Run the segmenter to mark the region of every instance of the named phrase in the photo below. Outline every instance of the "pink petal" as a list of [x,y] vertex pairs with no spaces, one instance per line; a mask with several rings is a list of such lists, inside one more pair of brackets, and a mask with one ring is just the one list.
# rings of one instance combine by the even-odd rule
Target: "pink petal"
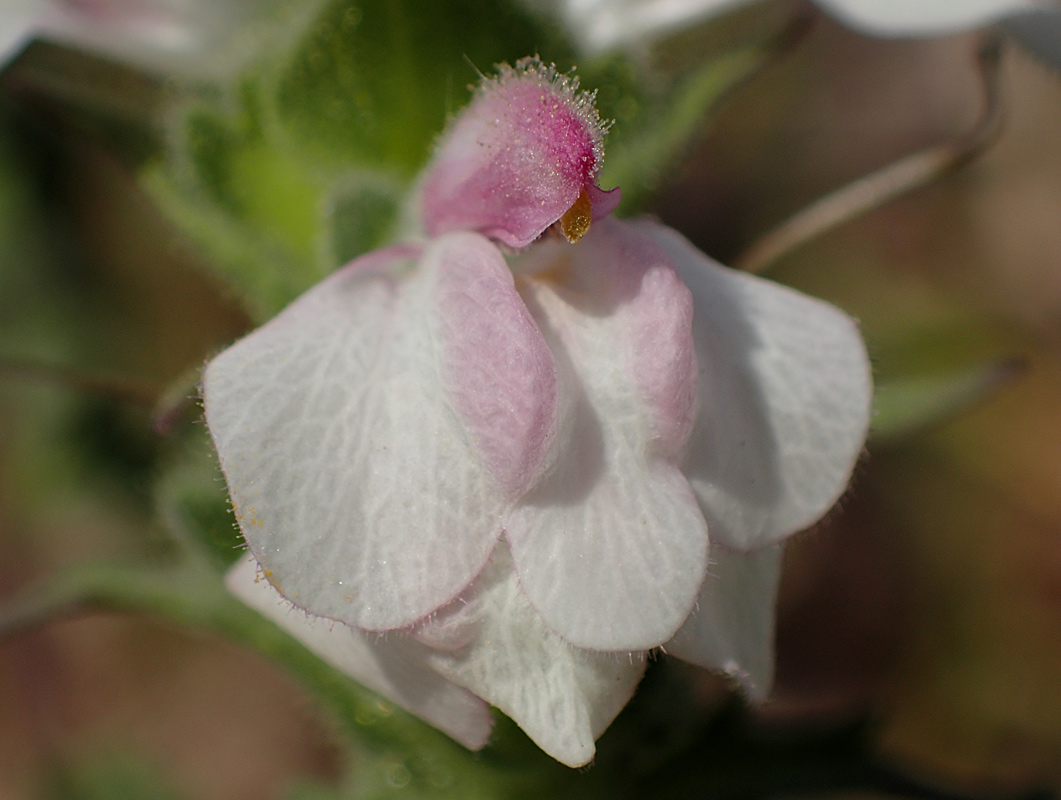
[[[578,91],[577,79],[561,75],[536,59],[523,59],[514,69],[503,65],[497,78],[485,80],[471,104],[458,116],[442,138],[434,160],[428,168],[422,195],[423,226],[430,236],[457,230],[477,231],[515,248],[526,246],[563,215],[593,181],[603,156],[603,125],[593,105],[592,95]],[[608,205],[597,198],[594,217],[604,214]]]
[[515,288],[512,274],[495,247],[477,235],[455,233],[439,251],[437,294],[441,366],[445,386],[490,473],[507,497],[515,501],[538,480],[556,443],[557,377],[551,353]]
[[561,372],[561,391],[567,393],[564,448],[552,473],[506,518],[506,530],[524,592],[548,625],[575,646],[603,650],[645,650],[667,641],[687,617],[703,578],[707,554],[707,529],[690,487],[674,463],[694,420],[696,368],[691,335],[691,300],[662,249],[624,223],[606,219],[575,247],[539,245],[521,267],[544,270],[525,278],[524,298],[552,348]]
[[713,537],[740,551],[776,542],[818,520],[837,500],[846,487],[867,435],[873,386],[868,358],[855,322],[833,306],[785,287],[716,265],[673,230],[645,220],[634,224],[666,249],[693,295],[696,308],[694,335],[700,368],[700,413],[690,440],[684,470],[700,502]]
[[[385,630],[409,625],[457,596],[482,569],[499,535],[502,514],[510,505],[503,492],[522,474],[518,468],[540,457],[517,454],[508,462],[482,457],[456,407],[443,369],[464,347],[440,317],[440,306],[456,304],[452,281],[459,277],[488,288],[486,297],[502,296],[497,284],[504,260],[492,245],[472,233],[442,237],[419,256],[409,248],[382,251],[359,260],[309,291],[274,320],[228,349],[207,366],[203,385],[206,416],[245,538],[270,580],[285,597],[306,610],[367,630]],[[524,323],[506,329],[488,322],[480,328],[514,336],[529,332]],[[536,344],[505,345],[509,352],[535,352]],[[503,467],[510,470],[500,483],[491,472]],[[517,440],[539,442],[528,433]]]
[[606,191],[590,183],[586,188],[591,204],[593,221],[599,221],[610,215],[618,206],[621,200],[621,190],[619,186]]
[[226,578],[226,585],[234,595],[288,632],[321,658],[367,687],[428,722],[468,748],[478,751],[487,743],[492,729],[493,720],[487,704],[468,691],[448,681],[429,667],[429,649],[395,633],[388,638],[361,632],[330,620],[310,617],[284,600],[267,581],[258,577],[258,563],[249,556],[231,569]]

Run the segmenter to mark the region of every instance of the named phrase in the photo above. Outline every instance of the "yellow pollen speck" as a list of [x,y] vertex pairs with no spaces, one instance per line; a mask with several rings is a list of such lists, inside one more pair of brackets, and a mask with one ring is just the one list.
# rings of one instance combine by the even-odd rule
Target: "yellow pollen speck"
[[584,187],[575,202],[563,215],[560,220],[561,231],[568,242],[575,243],[589,230],[592,217],[592,208],[588,193]]

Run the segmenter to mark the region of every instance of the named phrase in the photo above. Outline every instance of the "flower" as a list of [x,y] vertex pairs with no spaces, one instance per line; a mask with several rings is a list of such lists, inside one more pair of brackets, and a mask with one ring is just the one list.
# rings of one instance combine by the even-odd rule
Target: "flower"
[[[866,435],[871,389],[866,353],[854,323],[837,309],[786,288],[717,266],[674,231],[648,220],[625,222],[608,217],[619,195],[596,187],[604,131],[588,93],[533,58],[488,79],[445,134],[420,186],[423,240],[397,245],[358,258],[209,363],[202,382],[206,416],[252,558],[233,570],[229,588],[356,677],[474,748],[490,734],[484,700],[506,712],[549,754],[573,767],[591,760],[596,739],[630,698],[654,647],[735,676],[753,697],[765,696],[771,679],[773,606],[783,538],[817,520],[841,495]],[[558,222],[564,236],[541,236]]]
[[6,0],[0,14],[0,69],[16,57],[33,38],[39,37],[69,44],[154,71],[196,75],[218,68],[222,60],[231,60],[233,49],[240,50],[239,42],[247,36],[247,29],[270,15],[283,12],[283,4],[277,0],[238,0],[218,3],[211,0]]
[[[755,0],[523,0],[532,6],[560,15],[576,38],[587,51],[599,52],[661,37],[686,26],[714,17]],[[938,36],[978,27],[1028,12],[1059,7],[1055,0],[813,0],[819,7],[845,25],[863,34],[881,37]]]

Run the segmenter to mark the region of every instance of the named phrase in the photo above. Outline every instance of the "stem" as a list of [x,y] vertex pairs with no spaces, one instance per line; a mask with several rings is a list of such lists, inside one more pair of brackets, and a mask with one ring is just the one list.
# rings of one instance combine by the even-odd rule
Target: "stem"
[[166,563],[91,564],[75,567],[51,577],[46,583],[0,604],[0,647],[8,639],[43,626],[91,612],[145,613],[192,629],[211,632],[270,658],[300,680],[306,689],[324,706],[332,711],[349,736],[378,757],[361,768],[369,777],[395,760],[404,762],[413,774],[413,786],[425,789],[423,797],[453,798],[452,794],[429,792],[433,769],[441,768],[451,775],[456,786],[484,786],[484,791],[475,798],[507,798],[518,776],[508,775],[503,767],[489,771],[481,769],[484,759],[473,755],[441,733],[361,686],[320,658],[280,628],[227,593],[219,574],[194,556],[185,555]]
[[811,240],[890,201],[951,174],[981,154],[997,137],[1001,129],[1002,111],[999,88],[1000,39],[995,35],[982,48],[978,58],[984,98],[984,108],[974,129],[952,141],[930,147],[901,159],[826,196],[796,214],[763,236],[735,260],[733,267],[752,273],[761,273]]
[[[228,594],[218,573],[193,557],[185,557],[168,564],[98,563],[72,568],[0,605],[0,642],[49,624],[94,612],[149,614],[193,629],[206,630],[252,648],[272,658],[298,676],[317,697],[339,711],[340,719],[352,733],[365,740],[365,733],[354,721],[362,709],[378,709],[379,698],[320,660],[281,629]],[[373,736],[367,742],[376,748],[397,747],[407,750],[431,744],[460,752],[460,747],[409,715],[396,712],[389,718],[373,726]]]

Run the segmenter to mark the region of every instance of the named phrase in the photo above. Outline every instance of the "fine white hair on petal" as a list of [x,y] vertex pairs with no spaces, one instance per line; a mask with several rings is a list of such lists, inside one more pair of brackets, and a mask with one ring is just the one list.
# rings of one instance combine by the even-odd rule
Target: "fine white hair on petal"
[[738,550],[752,549],[778,541],[818,520],[844,492],[868,432],[873,386],[868,357],[855,322],[833,306],[793,290],[714,263],[675,231],[648,221],[637,223],[666,249],[693,295],[695,307],[694,336],[700,369],[700,411],[683,468],[703,509],[712,538]]
[[707,567],[708,528],[688,483],[676,463],[692,424],[697,368],[693,351],[691,298],[665,253],[653,240],[623,221],[606,219],[595,225],[577,246],[540,244],[531,256],[535,268],[552,267],[523,277],[520,291],[555,355],[562,385],[570,397],[570,429],[553,471],[505,517],[506,534],[526,597],[551,628],[575,646],[600,650],[646,650],[670,638],[689,614]]
[[664,651],[673,656],[728,675],[737,681],[751,700],[758,702],[765,700],[773,683],[775,606],[782,560],[782,547],[775,545],[744,553],[716,545],[712,549],[711,563],[694,610],[674,638],[663,646]]
[[469,273],[500,275],[512,283],[499,251],[476,234],[458,233],[437,239],[420,254],[417,248],[394,248],[364,257],[314,287],[273,320],[217,356],[207,367],[202,381],[205,412],[240,525],[251,550],[284,596],[306,610],[364,629],[382,630],[405,627],[456,597],[485,565],[500,533],[499,518],[508,504],[454,409],[440,369],[437,281],[455,253]]
[[355,630],[331,620],[311,617],[284,600],[264,578],[259,577],[259,567],[253,557],[248,556],[235,565],[226,576],[226,586],[235,596],[289,633],[317,655],[368,688],[425,720],[468,748],[476,750],[482,748],[490,737],[493,721],[487,704],[470,692],[448,681],[431,668],[428,662],[428,648],[398,633],[385,638]]

